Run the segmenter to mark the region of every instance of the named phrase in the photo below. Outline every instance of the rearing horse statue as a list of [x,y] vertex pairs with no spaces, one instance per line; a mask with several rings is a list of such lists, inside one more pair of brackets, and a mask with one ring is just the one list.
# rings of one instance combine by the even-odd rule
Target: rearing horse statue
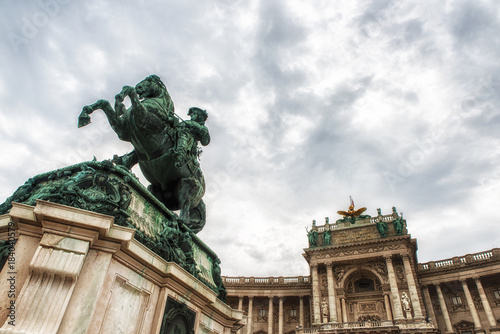
[[[99,100],[95,103],[84,107],[79,117],[78,128],[90,124],[90,114],[94,111],[99,109],[103,110],[112,128],[121,140],[131,142],[134,147],[133,151],[121,157],[114,157],[114,162],[125,166],[129,169],[134,165],[138,163],[144,176],[151,184],[148,188],[166,207],[172,210],[180,210],[180,219],[195,233],[200,232],[205,223],[206,210],[202,198],[205,191],[205,181],[197,159],[198,153],[198,141],[205,146],[210,142],[208,130],[204,124],[208,114],[203,110],[198,108],[191,108],[188,114],[192,114],[192,120],[183,121],[175,114],[173,102],[165,86],[158,76],[152,74],[134,87],[124,86],[121,92],[115,96],[115,105],[114,110],[108,100]],[[127,95],[131,101],[131,107],[127,109],[123,102]]]

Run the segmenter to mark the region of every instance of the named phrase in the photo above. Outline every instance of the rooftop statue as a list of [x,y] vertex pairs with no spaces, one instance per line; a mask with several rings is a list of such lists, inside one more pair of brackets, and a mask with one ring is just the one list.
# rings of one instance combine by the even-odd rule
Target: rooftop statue
[[[90,114],[96,110],[101,109],[105,113],[112,128],[121,140],[131,142],[134,147],[133,151],[120,157],[116,156],[112,161],[129,169],[138,163],[145,178],[151,183],[148,188],[169,210],[180,210],[180,218],[193,232],[198,233],[204,227],[206,210],[202,197],[205,191],[205,181],[198,160],[199,153],[198,142],[205,146],[210,143],[210,136],[205,123],[208,116],[205,110],[198,108],[190,108],[188,113],[192,120],[183,121],[174,111],[174,104],[164,84],[157,75],[151,75],[139,83],[135,87],[125,86],[115,97],[114,110],[108,100],[99,100],[95,103],[84,107],[78,119],[78,128],[90,124]],[[131,107],[127,110],[123,102],[127,95],[131,101]]]
[[356,210],[354,210],[355,205],[354,204],[352,197],[350,195],[350,205],[348,211],[338,211],[337,213],[340,215],[344,216],[343,219],[347,219],[348,220],[353,224],[354,224],[357,217],[361,216],[362,213],[367,210],[366,207],[361,208]]

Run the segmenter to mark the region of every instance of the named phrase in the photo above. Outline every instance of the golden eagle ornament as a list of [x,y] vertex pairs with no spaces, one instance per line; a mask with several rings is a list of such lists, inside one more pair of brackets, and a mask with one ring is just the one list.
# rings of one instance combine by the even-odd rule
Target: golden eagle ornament
[[350,195],[350,205],[348,211],[337,211],[338,214],[344,216],[344,219],[350,219],[351,223],[354,224],[356,218],[360,216],[363,212],[367,210],[366,206],[359,209],[355,210],[354,209],[355,206],[352,198]]

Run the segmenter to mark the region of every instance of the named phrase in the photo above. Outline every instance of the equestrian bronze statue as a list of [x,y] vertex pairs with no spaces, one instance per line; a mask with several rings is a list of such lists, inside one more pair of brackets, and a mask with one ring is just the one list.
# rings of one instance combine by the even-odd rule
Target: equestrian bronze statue
[[[135,87],[125,86],[120,93],[115,96],[115,103],[114,110],[108,100],[99,100],[95,103],[84,107],[78,119],[78,128],[90,124],[90,114],[94,111],[100,109],[104,112],[112,128],[121,140],[131,142],[134,148],[132,152],[120,157],[115,156],[112,161],[129,169],[138,163],[145,178],[151,183],[148,189],[170,210],[180,210],[180,219],[195,233],[200,232],[205,223],[206,209],[202,198],[205,191],[205,181],[198,160],[199,152],[198,141],[205,147],[210,141],[210,136],[205,123],[207,116],[206,110],[198,108],[190,108],[188,114],[192,119],[185,121],[175,114],[173,102],[164,84],[157,75],[151,75],[139,83]],[[131,107],[127,109],[123,102],[126,96],[130,97]]]

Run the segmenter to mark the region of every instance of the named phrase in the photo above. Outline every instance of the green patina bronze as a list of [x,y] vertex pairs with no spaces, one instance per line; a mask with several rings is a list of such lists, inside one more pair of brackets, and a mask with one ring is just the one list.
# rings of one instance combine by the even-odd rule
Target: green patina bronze
[[404,221],[402,217],[399,217],[393,221],[394,231],[395,229],[396,235],[403,235],[404,233]]
[[[205,223],[206,210],[202,198],[205,191],[205,180],[198,161],[199,152],[198,142],[205,146],[210,143],[210,136],[205,123],[207,116],[206,111],[199,108],[190,108],[188,113],[192,120],[183,121],[174,111],[174,104],[164,84],[157,75],[151,75],[139,83],[135,87],[125,86],[120,93],[116,95],[114,109],[108,100],[99,100],[95,103],[84,107],[78,119],[78,126],[82,127],[90,123],[90,114],[99,109],[103,110],[111,126],[121,140],[131,142],[134,147],[133,151],[120,157],[115,156],[113,162],[129,169],[134,165],[138,163],[144,176],[151,184],[148,189],[170,210],[180,210],[180,217],[187,226],[195,233],[200,232]],[[131,101],[131,107],[127,110],[123,102],[127,95]]]
[[332,239],[330,231],[329,217],[325,217],[325,223],[323,235],[323,246],[331,245]]
[[380,221],[379,220],[376,224],[376,226],[377,230],[382,238],[387,237],[388,226],[386,222]]
[[316,222],[317,221],[313,220],[312,229],[309,231],[306,226],[306,229],[308,237],[309,245],[310,248],[317,247],[318,235],[316,224]]
[[[208,286],[218,294],[219,299],[225,301],[226,291],[221,279],[219,265],[220,261],[217,257],[175,213],[171,211],[148,191],[129,170],[106,160],[101,162],[93,161],[78,164],[35,176],[17,189],[0,207],[0,214],[8,213],[12,206],[12,202],[35,206],[37,200],[42,200],[113,216],[115,224],[135,229],[134,238],[167,261],[176,263]],[[8,244],[0,244],[0,262],[5,256],[5,250]]]

